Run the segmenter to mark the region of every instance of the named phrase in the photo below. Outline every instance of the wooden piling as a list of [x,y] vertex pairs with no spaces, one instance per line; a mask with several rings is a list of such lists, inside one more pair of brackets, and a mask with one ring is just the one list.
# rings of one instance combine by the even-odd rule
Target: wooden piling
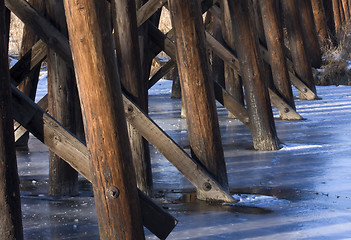
[[321,51],[318,39],[314,21],[312,8],[310,0],[299,0],[299,11],[301,18],[301,24],[304,36],[305,43],[305,47],[307,51],[307,54],[310,60],[311,66],[317,68],[321,66],[322,59],[321,55]]
[[[307,55],[306,46],[304,37],[301,25],[301,21],[299,15],[298,1],[282,0],[281,2],[285,20],[285,24],[287,28],[287,31],[289,40],[289,44],[293,62],[295,69],[296,73],[312,92],[316,94],[316,90],[314,81],[310,61]],[[305,95],[299,92],[300,99],[306,99]],[[312,100],[311,98],[306,100]]]
[[350,21],[350,13],[349,9],[348,0],[342,0],[343,11],[345,16],[345,20],[346,24]]
[[98,219],[101,239],[143,239],[144,237],[139,201],[129,142],[125,117],[123,108],[119,76],[117,71],[114,53],[112,31],[107,1],[83,0],[78,2],[65,0],[65,8],[69,34],[82,109],[85,116],[85,125],[87,144],[90,151],[90,166],[93,179],[93,184],[95,203]]
[[[243,85],[241,77],[228,63],[224,63],[225,79],[225,88],[238,102],[244,106],[244,100]],[[223,4],[221,13],[222,19],[222,30],[223,38],[226,44],[230,49],[231,51],[235,53],[235,48],[236,50],[233,32],[232,21],[228,7],[226,7]],[[236,118],[232,113],[228,113],[229,118]]]
[[255,149],[262,150],[275,150],[279,149],[278,140],[276,133],[272,111],[267,87],[265,84],[263,69],[263,62],[259,52],[259,47],[258,38],[253,28],[252,17],[250,14],[249,3],[251,7],[251,2],[246,0],[232,1],[222,0],[222,8],[227,8],[231,18],[232,25],[236,49],[240,65],[241,75],[243,78],[247,108],[250,116],[250,123],[254,146]]
[[[18,88],[33,100],[35,99],[35,97],[40,71],[40,65],[33,69],[31,74],[25,77],[24,79],[18,87]],[[39,39],[30,29],[30,28],[24,25],[22,39],[21,46],[19,54],[19,58],[22,58],[26,52],[32,48],[32,47]],[[42,0],[30,0],[28,1],[39,13],[44,14],[45,10],[44,3]],[[16,141],[16,146],[27,146],[29,137],[29,133],[25,133],[21,138]]]
[[[182,98],[185,104],[189,139],[193,157],[202,163],[208,171],[224,188],[228,188],[228,183],[220,132],[214,97],[213,84],[209,76],[209,63],[207,51],[205,44],[205,30],[202,21],[200,9],[200,1],[196,0],[183,1],[173,0],[169,0],[169,7],[171,14],[171,18],[175,36],[177,63],[180,77],[182,92]],[[200,195],[198,190],[198,198],[206,199]],[[206,183],[202,189],[206,191]]]
[[259,1],[261,9],[262,16],[262,20],[264,28],[267,46],[269,52],[270,58],[270,64],[272,72],[274,85],[276,90],[283,99],[295,110],[295,104],[288,72],[288,69],[286,61],[285,48],[283,36],[283,29],[280,21],[277,12],[276,4],[277,0],[266,0],[264,1]]
[[324,45],[328,43],[328,29],[326,16],[324,7],[323,0],[311,0],[311,4],[313,12],[316,30],[317,33],[319,37],[320,42]]
[[340,11],[340,7],[339,0],[332,0],[332,4],[334,20],[335,31],[338,36],[341,32],[342,28],[342,20]]
[[[136,17],[136,8],[135,1],[121,0],[115,0],[112,9],[114,22],[116,50],[118,66],[122,87],[138,106],[146,112],[148,112],[147,95],[147,83],[143,77],[142,73]],[[152,194],[152,177],[150,156],[148,143],[138,132],[134,127],[127,123],[128,128],[130,143],[132,151],[132,157],[137,179],[137,186],[147,194]]]
[[[77,94],[77,90],[75,82],[74,73],[70,67],[66,63],[55,51],[49,48],[47,56],[48,76],[48,107],[49,113],[71,132],[76,133],[75,95]],[[49,151],[49,194],[52,196],[73,196],[78,194],[78,174],[72,167],[51,151]],[[64,12],[63,0],[58,1],[54,0],[45,1],[46,7],[47,17],[61,32],[67,36],[67,29]]]
[[14,142],[13,127],[13,121],[11,101],[10,78],[8,66],[8,41],[9,39],[7,34],[8,28],[4,4],[2,0],[0,2],[0,216],[0,239],[23,239],[22,219],[21,208],[18,172]]

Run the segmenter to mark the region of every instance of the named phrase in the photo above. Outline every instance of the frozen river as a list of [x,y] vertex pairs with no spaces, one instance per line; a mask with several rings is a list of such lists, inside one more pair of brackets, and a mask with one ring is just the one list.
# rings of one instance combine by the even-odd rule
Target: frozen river
[[[151,146],[152,163],[156,200],[174,216],[178,219],[179,223],[167,239],[351,239],[351,87],[347,86],[316,87],[321,100],[307,101],[296,100],[297,112],[306,119],[302,121],[286,121],[276,120],[277,133],[282,145],[281,150],[272,152],[253,151],[250,133],[238,120],[227,119],[227,113],[222,106],[218,108],[221,132],[227,166],[228,175],[231,191],[240,202],[233,205],[219,204],[208,204],[194,199],[194,188],[170,163]],[[80,181],[80,195],[76,197],[52,198],[47,196],[48,164],[48,149],[32,136],[28,150],[18,150],[17,154],[21,183],[22,205],[25,239],[98,239],[98,229],[91,187],[82,177]],[[182,147],[189,151],[185,120],[180,118],[180,100],[170,99],[169,81],[161,81],[150,92],[150,116]],[[158,239],[146,230],[146,239]]]

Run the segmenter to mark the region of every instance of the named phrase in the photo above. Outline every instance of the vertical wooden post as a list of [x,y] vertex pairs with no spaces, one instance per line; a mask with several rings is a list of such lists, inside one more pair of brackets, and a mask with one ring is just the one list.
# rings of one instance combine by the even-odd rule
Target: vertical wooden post
[[[281,0],[283,12],[284,12],[285,22],[287,29],[290,47],[292,58],[295,68],[297,74],[312,91],[316,94],[316,90],[311,67],[309,59],[307,55],[306,47],[300,20],[298,6],[298,1]],[[299,94],[300,99],[304,99],[303,94]]]
[[[225,81],[224,64],[223,60],[214,53],[212,53],[212,67],[211,69],[213,80],[217,81],[220,85],[225,86]],[[213,29],[213,37],[221,43],[224,44],[224,41],[222,31],[221,20],[211,14]]]
[[349,9],[348,0],[342,0],[342,4],[345,17],[346,25],[350,20],[350,13]]
[[346,21],[344,9],[343,5],[342,0],[339,0],[339,8],[341,20],[341,25],[344,26]]
[[332,4],[333,10],[334,19],[335,31],[337,35],[341,33],[342,27],[342,20],[340,12],[340,9],[339,0],[332,0]]
[[112,28],[110,24],[110,16],[107,1],[84,0],[78,1],[64,0],[69,34],[82,108],[85,118],[85,128],[87,143],[90,153],[90,167],[93,180],[94,195],[101,239],[143,239],[144,236],[139,201],[136,185],[135,175],[133,167],[126,123],[123,107],[119,76],[117,72],[117,64],[115,60],[113,43]]
[[[18,87],[21,91],[31,98],[34,102],[40,71],[40,65],[33,69],[29,77],[27,75]],[[39,40],[37,36],[30,30],[31,29],[24,24],[21,48],[19,53],[19,57],[22,58],[25,53]],[[40,13],[43,14],[45,10],[44,3],[42,0],[31,0],[27,1]],[[26,132],[21,138],[16,141],[16,146],[27,146],[29,137],[29,132]]]
[[333,0],[323,0],[323,4],[326,18],[327,25],[328,27],[329,35],[331,39],[333,44],[336,44],[336,31],[334,17],[333,4]]
[[227,8],[231,18],[232,25],[236,49],[240,65],[243,81],[247,106],[249,112],[251,129],[255,149],[262,150],[275,150],[279,149],[278,140],[276,133],[272,111],[269,97],[267,87],[264,80],[263,66],[263,62],[259,52],[258,38],[253,28],[252,18],[249,7],[250,1],[243,0],[233,1],[223,0],[222,8]]
[[[240,76],[233,70],[231,66],[230,66],[226,63],[224,63],[225,79],[225,87],[228,92],[240,103],[244,106],[244,99],[243,86],[241,76]],[[226,7],[222,6],[222,32],[223,38],[228,47],[234,52],[236,52],[235,50],[236,46],[235,45],[233,32],[232,21],[228,7]],[[228,113],[229,118],[235,118],[235,117],[232,113]]]
[[[66,128],[74,134],[76,131],[75,110],[76,112],[75,95],[77,94],[77,90],[73,71],[69,67],[65,61],[52,49],[48,49],[47,59],[48,67],[48,105],[49,113]],[[64,196],[66,195],[73,196],[78,194],[78,173],[73,168],[50,150],[49,159],[49,194],[53,196]],[[45,0],[47,16],[50,20],[63,34],[67,35],[67,28],[64,11],[63,0]]]
[[[175,35],[177,64],[181,81],[182,95],[182,100],[184,100],[186,111],[186,117],[192,154],[195,159],[199,160],[208,171],[224,188],[228,188],[228,183],[223,151],[216,108],[212,81],[209,76],[209,61],[207,51],[205,44],[205,33],[200,10],[200,2],[196,0],[181,1],[177,0],[169,0],[169,7],[171,15],[172,24],[175,31]],[[198,193],[198,198],[203,199]]]
[[[114,14],[113,18],[114,20],[115,36],[117,59],[121,82],[124,89],[137,105],[146,112],[148,108],[146,91],[147,87],[147,83],[143,77],[142,73],[137,26],[136,19],[136,8],[135,1],[121,0],[114,0],[113,10]],[[148,194],[151,194],[152,190],[152,179],[151,164],[148,143],[138,132],[132,125],[127,123],[132,153],[133,162],[136,174],[138,188]]]
[[277,0],[266,0],[264,1],[259,1],[261,9],[262,16],[262,20],[264,27],[267,45],[268,50],[270,55],[272,72],[275,88],[283,99],[295,110],[295,104],[292,92],[291,84],[290,82],[284,49],[283,29],[277,12],[276,5]]
[[0,216],[0,239],[23,239],[22,220],[18,174],[13,131],[13,120],[11,102],[10,78],[8,66],[8,41],[7,32],[8,28],[5,16],[5,10],[4,1],[2,0],[0,2]]
[[323,4],[323,0],[311,0],[311,4],[313,12],[316,30],[317,33],[319,37],[320,42],[324,45],[328,43],[328,30],[327,21],[325,13],[324,5]]
[[299,0],[299,10],[301,18],[301,23],[305,41],[306,45],[305,45],[310,62],[312,67],[319,68],[321,65],[322,58],[321,57],[321,51],[317,35],[314,21],[312,8],[310,0]]

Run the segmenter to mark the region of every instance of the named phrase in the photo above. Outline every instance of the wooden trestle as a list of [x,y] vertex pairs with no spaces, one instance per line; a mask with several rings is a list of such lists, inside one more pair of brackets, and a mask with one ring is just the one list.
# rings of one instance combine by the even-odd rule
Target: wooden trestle
[[[258,0],[254,1],[204,0],[138,0],[134,1],[122,0],[100,1],[91,0],[73,1],[46,1],[46,17],[44,19],[41,0],[0,0],[1,55],[0,124],[1,157],[0,166],[0,191],[0,211],[7,220],[0,220],[0,238],[7,236],[18,239],[22,236],[19,199],[18,181],[7,182],[9,178],[18,179],[14,156],[14,143],[29,131],[49,148],[52,153],[50,168],[50,195],[73,195],[77,193],[77,171],[93,183],[94,194],[101,239],[144,239],[142,224],[161,239],[166,238],[178,221],[152,201],[152,177],[148,142],[161,152],[195,187],[199,199],[213,201],[236,202],[230,194],[216,108],[215,99],[251,131],[254,148],[258,150],[278,150],[279,144],[272,112],[272,105],[278,110],[282,120],[301,120],[302,116],[296,112],[291,85],[296,87],[301,99],[314,100],[317,96],[311,68],[320,66],[321,55],[318,39],[325,45],[328,41],[328,28],[331,20],[326,18],[324,5],[332,6],[334,13],[333,26],[338,34],[342,31],[342,25],[350,20],[349,1],[319,0]],[[148,116],[147,90],[172,69],[179,75],[191,149],[191,157]],[[7,65],[6,34],[8,30],[8,15],[4,5],[24,22],[26,27],[34,33],[23,48],[20,60],[9,70]],[[38,70],[45,57],[48,61],[49,77],[49,94],[35,105],[33,94],[38,78]],[[171,12],[173,29],[167,33],[161,32],[157,26],[162,6]],[[151,60],[163,50],[171,59],[150,77]],[[204,29],[202,14],[206,12],[215,25],[214,36]],[[289,46],[285,47],[282,22],[283,17],[288,32]],[[15,123],[14,140],[12,134],[11,111],[12,107]],[[13,203],[8,204],[4,199],[9,196],[15,196]],[[207,54],[212,51],[212,68]],[[12,104],[7,104],[10,95],[12,91]],[[85,136],[81,128],[84,121]],[[32,40],[36,37],[41,39],[36,42]],[[74,90],[77,84],[79,95]]]

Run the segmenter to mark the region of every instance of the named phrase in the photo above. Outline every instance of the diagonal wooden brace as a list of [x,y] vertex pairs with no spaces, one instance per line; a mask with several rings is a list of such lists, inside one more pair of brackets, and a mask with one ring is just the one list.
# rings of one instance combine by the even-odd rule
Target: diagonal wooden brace
[[[89,153],[87,147],[78,139],[74,135],[67,131],[64,127],[38,106],[29,98],[12,85],[12,90],[14,114],[15,120],[21,124],[31,132],[36,137],[46,145],[56,154],[66,161],[68,163],[76,170],[90,181],[92,178],[90,174],[89,161]],[[145,226],[159,238],[165,238],[177,224],[177,220],[172,216],[156,204],[139,190],[139,195],[144,226]]]

